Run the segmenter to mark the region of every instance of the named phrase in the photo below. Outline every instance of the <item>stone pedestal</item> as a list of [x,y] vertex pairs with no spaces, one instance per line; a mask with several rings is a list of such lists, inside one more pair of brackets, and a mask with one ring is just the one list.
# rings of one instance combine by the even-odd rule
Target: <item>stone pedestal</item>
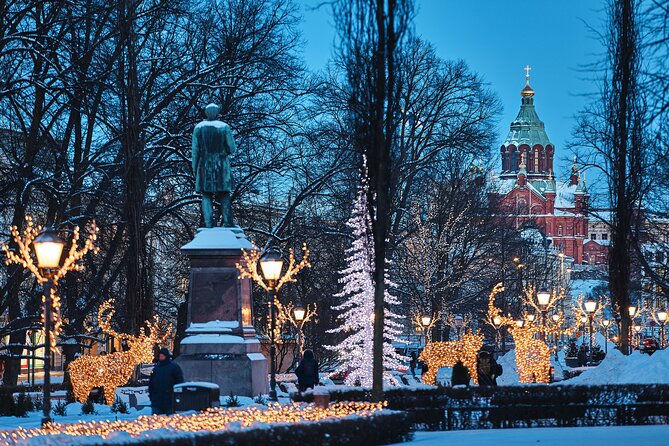
[[187,335],[181,342],[180,355],[175,361],[182,367],[186,381],[205,381],[219,384],[222,396],[230,394],[252,396],[267,392],[268,361],[261,352],[259,342],[252,324],[251,279],[238,279],[239,273],[235,266],[241,259],[241,249],[249,250],[253,247],[240,228],[200,228],[194,239],[180,249],[190,260],[190,270]]

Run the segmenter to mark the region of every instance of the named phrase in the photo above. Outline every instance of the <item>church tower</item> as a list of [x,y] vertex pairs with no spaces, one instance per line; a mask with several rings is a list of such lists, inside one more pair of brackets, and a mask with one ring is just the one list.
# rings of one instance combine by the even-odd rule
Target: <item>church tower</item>
[[544,124],[539,118],[534,106],[534,98],[535,92],[530,85],[530,67],[526,65],[526,83],[521,92],[521,105],[519,113],[510,126],[510,131],[501,147],[502,169],[500,178],[516,178],[521,169],[521,160],[524,160],[526,176],[528,180],[537,179],[547,180],[553,168],[554,146],[550,141],[545,131]]

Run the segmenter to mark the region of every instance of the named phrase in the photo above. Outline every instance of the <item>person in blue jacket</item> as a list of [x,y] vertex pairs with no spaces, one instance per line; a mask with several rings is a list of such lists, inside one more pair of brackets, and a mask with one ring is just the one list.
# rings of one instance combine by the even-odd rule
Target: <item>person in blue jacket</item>
[[184,382],[183,373],[180,367],[171,360],[171,354],[167,348],[163,348],[159,350],[158,361],[155,365],[149,380],[149,396],[153,415],[170,415],[174,413],[173,404],[173,386]]

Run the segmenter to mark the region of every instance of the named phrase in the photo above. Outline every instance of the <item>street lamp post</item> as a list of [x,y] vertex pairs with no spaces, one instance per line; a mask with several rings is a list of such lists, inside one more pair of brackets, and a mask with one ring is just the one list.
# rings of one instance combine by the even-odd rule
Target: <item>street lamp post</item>
[[502,320],[500,316],[498,315],[497,315],[493,317],[493,324],[495,328],[495,335],[496,347],[499,352],[500,349],[500,332],[499,330],[502,324]]
[[602,325],[604,326],[605,330],[605,356],[608,352],[608,338],[609,340],[608,334],[611,321],[612,320],[607,319],[603,319],[605,320],[602,320]]
[[461,329],[463,325],[464,321],[462,315],[457,315],[454,320],[455,322],[456,329],[457,335],[457,340],[460,340],[460,335]]
[[298,334],[298,359],[301,361],[303,350],[303,332],[302,334],[303,326],[303,322],[305,318],[306,312],[304,308],[298,306],[293,309],[293,314],[294,318],[297,323]]
[[633,321],[635,317],[637,308],[633,304],[628,307],[629,322],[628,335],[628,353],[629,355],[632,351],[632,346],[634,337],[633,330]]
[[[559,346],[559,344],[558,346],[559,340],[557,332],[555,332],[553,336],[554,345],[555,347],[556,356],[557,358],[557,354]],[[554,326],[555,324],[557,329],[557,324],[560,318],[560,314],[556,313],[551,316]]]
[[276,360],[275,356],[276,348],[275,343],[276,319],[275,310],[276,288],[281,276],[281,272],[283,265],[283,260],[279,252],[272,250],[268,250],[259,261],[263,275],[268,284],[270,305],[270,385],[269,398],[273,401],[277,401],[276,383]]
[[537,293],[537,301],[539,308],[541,312],[542,321],[542,327],[541,338],[545,341],[545,337],[546,316],[548,307],[550,300],[551,294],[544,285]]
[[591,365],[592,363],[593,326],[593,320],[595,312],[597,308],[597,302],[591,297],[584,302],[584,306],[586,311],[588,315],[589,325],[589,361]]
[[638,347],[640,348],[641,339],[640,338],[640,334],[642,330],[643,327],[641,325],[637,324],[633,327],[635,334],[636,332],[636,342]]
[[37,264],[41,274],[46,280],[43,284],[44,302],[44,331],[45,337],[43,363],[44,378],[43,391],[43,410],[42,425],[51,422],[51,383],[50,379],[51,365],[51,331],[52,311],[51,292],[53,284],[53,278],[55,273],[60,267],[60,261],[65,243],[60,237],[54,228],[50,227],[44,229],[33,241],[34,249],[37,260]]
[[658,322],[659,322],[660,326],[660,347],[664,349],[665,339],[665,325],[667,320],[668,314],[666,309],[660,309],[656,314]]
[[424,344],[426,346],[428,342],[428,331],[431,325],[432,321],[432,317],[428,315],[425,315],[421,316],[421,324],[423,328]]

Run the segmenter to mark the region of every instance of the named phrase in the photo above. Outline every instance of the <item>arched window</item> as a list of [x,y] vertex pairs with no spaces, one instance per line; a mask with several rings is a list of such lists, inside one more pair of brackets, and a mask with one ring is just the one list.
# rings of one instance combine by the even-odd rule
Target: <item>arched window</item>
[[527,202],[523,199],[519,199],[517,205],[517,214],[520,215],[527,215],[529,212]]

